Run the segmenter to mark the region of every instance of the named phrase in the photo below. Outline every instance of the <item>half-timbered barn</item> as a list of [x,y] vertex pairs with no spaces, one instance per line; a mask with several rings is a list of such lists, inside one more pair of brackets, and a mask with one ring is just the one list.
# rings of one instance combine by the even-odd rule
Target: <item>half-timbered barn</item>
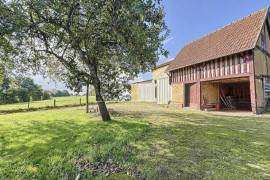
[[259,113],[265,110],[268,104],[270,75],[270,18],[268,9],[263,9],[244,18],[222,28],[199,39],[188,44],[182,49],[173,62],[169,65],[168,69],[172,91],[172,98],[171,103],[184,107],[190,107],[198,109],[219,110],[244,110],[251,111],[255,113]]

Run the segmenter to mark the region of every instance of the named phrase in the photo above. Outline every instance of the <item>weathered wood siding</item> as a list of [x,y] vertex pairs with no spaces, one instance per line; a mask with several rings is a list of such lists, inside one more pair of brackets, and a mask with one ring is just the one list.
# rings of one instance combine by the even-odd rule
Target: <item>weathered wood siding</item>
[[171,86],[169,82],[169,77],[166,71],[169,65],[167,65],[158,68],[154,70],[153,69],[152,76],[154,84],[156,81],[155,87],[156,85],[156,100],[158,104],[168,104],[171,99]]
[[131,97],[132,101],[139,101],[154,102],[155,100],[155,87],[153,82],[151,81],[143,81],[145,82],[140,82],[132,84],[131,87]]
[[206,81],[218,79],[238,77],[245,76],[249,76],[251,72],[250,69],[254,67],[251,66],[252,57],[252,53],[250,52],[246,52],[244,53],[238,54],[214,60],[199,64],[181,68],[170,72],[171,82],[173,83],[177,83],[181,82],[186,83],[190,83],[198,81]]
[[157,90],[157,103],[160,104],[168,104],[171,99],[171,87],[169,83],[169,77],[165,77],[167,78],[158,79],[157,82],[156,86]]
[[[254,72],[255,74],[253,82],[254,82],[255,90],[256,106],[258,114],[259,113],[265,110],[265,109],[267,102],[267,97],[265,93],[264,86],[264,79],[259,77],[264,76],[269,76],[270,74],[270,43],[269,26],[267,26],[267,24],[265,24],[259,37],[256,47],[253,52],[254,52]],[[266,41],[266,47],[262,47],[262,43],[264,37]],[[268,19],[268,24],[269,24],[270,19]]]
[[185,105],[186,107],[190,107],[200,109],[200,94],[201,90],[200,92],[201,85],[200,87],[201,83],[200,82],[196,82],[196,83],[185,84],[185,92],[186,90],[184,99],[185,101]]
[[[208,99],[209,103],[216,103],[218,98],[218,88],[211,85],[206,85],[201,83],[215,80],[230,79],[235,78],[239,78],[243,77],[250,78],[250,91],[254,92],[255,87],[254,83],[252,85],[252,81],[254,82],[254,78],[253,56],[252,51],[247,51],[247,52],[236,54],[218,59],[213,60],[206,62],[190,66],[181,68],[170,72],[170,79],[172,86],[172,94],[173,98],[172,102],[177,102],[176,97],[180,94],[184,96],[178,97],[181,104],[185,104],[185,99],[187,98],[185,93],[185,89],[186,88],[182,88],[183,93],[179,93],[179,84],[183,84],[184,87],[188,84],[196,83],[196,89],[191,89],[192,91],[196,91],[196,93],[192,92],[194,97],[190,97],[192,102],[190,107],[195,107],[198,109],[200,109],[204,99]],[[252,111],[256,112],[255,104],[256,102],[255,95],[251,93],[251,99],[253,106]],[[177,86],[177,88],[174,87]]]
[[153,102],[155,101],[155,91],[154,84],[151,80],[151,82],[143,83],[138,84],[139,94],[139,99],[140,101]]

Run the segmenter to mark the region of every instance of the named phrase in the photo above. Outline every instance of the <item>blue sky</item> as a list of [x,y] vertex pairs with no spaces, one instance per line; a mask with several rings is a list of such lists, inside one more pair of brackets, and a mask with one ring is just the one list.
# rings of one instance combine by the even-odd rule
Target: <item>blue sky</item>
[[[186,44],[220,28],[234,21],[250,14],[257,11],[270,5],[270,0],[162,0],[165,7],[166,17],[166,21],[167,25],[170,30],[170,35],[166,43],[165,47],[170,53],[168,59],[161,58],[159,63],[163,63],[167,60],[175,57],[182,47]],[[46,82],[50,80],[45,80],[41,77],[36,77],[35,81],[40,84],[46,89],[55,88],[56,84],[57,88],[63,89],[64,85],[61,83],[53,83],[49,84]],[[143,80],[151,78],[151,73],[145,73],[138,78]]]

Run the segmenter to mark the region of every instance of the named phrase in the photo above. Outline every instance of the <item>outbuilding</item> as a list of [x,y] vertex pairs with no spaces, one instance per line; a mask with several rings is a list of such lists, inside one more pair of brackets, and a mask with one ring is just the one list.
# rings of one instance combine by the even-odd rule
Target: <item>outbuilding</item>
[[132,101],[139,101],[150,102],[154,102],[155,100],[155,88],[153,83],[152,80],[145,80],[147,81],[143,81],[132,83],[131,86],[131,97]]
[[156,67],[152,72],[152,79],[150,80],[133,83],[131,86],[131,97],[133,101],[155,102],[159,104],[169,104],[169,103],[171,99],[171,90],[169,82],[169,77],[167,69],[168,69],[170,62],[168,62],[157,66]]
[[266,109],[269,103],[270,87],[270,21],[268,8],[259,11],[232,23],[218,30],[188,44],[180,51],[175,60],[171,62],[167,70],[169,74],[172,91],[172,96],[171,103],[183,107],[190,107],[203,110],[205,109],[212,110],[241,110],[251,111],[255,113],[260,113]]

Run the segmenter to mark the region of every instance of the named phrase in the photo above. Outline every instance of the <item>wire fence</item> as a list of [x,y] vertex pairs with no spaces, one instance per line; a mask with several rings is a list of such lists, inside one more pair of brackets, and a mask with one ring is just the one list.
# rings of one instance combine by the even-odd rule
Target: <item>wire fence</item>
[[[40,109],[51,109],[56,108],[67,107],[82,106],[86,105],[86,97],[80,96],[72,96],[70,97],[56,98],[48,100],[38,101],[32,101],[21,103],[10,104],[4,105],[0,105],[0,113],[7,113],[18,112],[35,110]],[[89,99],[89,104],[96,104],[95,100],[94,102],[94,97],[90,96]]]

